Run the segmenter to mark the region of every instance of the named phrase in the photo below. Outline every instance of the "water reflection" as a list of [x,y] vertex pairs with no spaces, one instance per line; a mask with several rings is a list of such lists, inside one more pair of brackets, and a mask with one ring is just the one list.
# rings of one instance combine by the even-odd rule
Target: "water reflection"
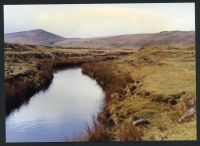
[[96,81],[87,76],[82,74],[81,68],[74,68],[57,72],[54,74],[54,78],[50,86],[46,91],[42,91],[35,95],[30,99],[29,103],[22,106],[17,110],[13,111],[6,119],[6,142],[45,142],[64,141],[68,138],[73,137],[73,135],[83,131],[86,125],[86,121],[90,122],[93,114],[96,115],[101,109],[104,94],[102,90],[96,82]]

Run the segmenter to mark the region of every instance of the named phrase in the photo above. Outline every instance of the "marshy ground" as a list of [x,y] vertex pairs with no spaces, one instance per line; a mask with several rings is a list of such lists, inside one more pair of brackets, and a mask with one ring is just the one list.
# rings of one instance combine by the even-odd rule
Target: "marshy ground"
[[[93,128],[88,127],[88,135],[78,138],[78,140],[100,141],[105,140],[123,141],[130,140],[196,140],[196,117],[195,112],[188,116],[183,117],[191,108],[195,109],[196,84],[195,57],[195,47],[187,47],[183,48],[162,46],[148,47],[134,51],[130,49],[102,49],[72,48],[49,47],[41,46],[10,44],[5,44],[5,81],[6,103],[6,111],[8,113],[27,98],[31,93],[41,89],[52,79],[52,72],[55,67],[82,66],[84,73],[96,79],[105,91],[106,95],[104,108],[102,112],[98,114],[99,124],[95,119]],[[136,121],[142,119],[145,121],[137,124],[132,124]]]

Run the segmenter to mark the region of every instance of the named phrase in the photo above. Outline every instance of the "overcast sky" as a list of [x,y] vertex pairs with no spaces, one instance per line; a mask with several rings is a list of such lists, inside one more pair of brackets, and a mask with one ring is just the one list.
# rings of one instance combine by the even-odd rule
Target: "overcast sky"
[[159,3],[155,4],[150,4],[74,4],[46,5],[4,5],[4,32],[7,33],[27,30],[36,29],[43,29],[47,31],[52,32],[65,37],[91,37],[110,36],[124,34],[151,33],[163,31],[178,30],[188,31],[189,30],[195,30],[195,8],[194,3]]

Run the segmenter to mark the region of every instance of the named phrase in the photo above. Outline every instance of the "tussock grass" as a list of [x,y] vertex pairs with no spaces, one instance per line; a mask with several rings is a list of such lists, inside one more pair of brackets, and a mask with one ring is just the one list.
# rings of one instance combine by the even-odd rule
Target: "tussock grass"
[[37,81],[34,82],[29,76],[29,72],[24,74],[20,74],[6,79],[5,82],[4,89],[5,87],[6,111],[7,116],[11,111],[12,110],[19,107],[21,104],[29,100],[30,97],[37,91],[41,89],[45,88],[50,84],[53,77],[52,70],[50,66],[48,65],[43,65],[41,69],[38,73],[37,75],[35,72],[35,74]]
[[[133,121],[142,118],[147,118],[151,124],[139,128],[142,132],[142,140],[179,140],[184,138],[187,139],[195,139],[195,134],[194,119],[190,118],[187,123],[181,124],[176,123],[183,113],[189,109],[185,104],[188,98],[193,98],[195,95],[195,77],[195,56],[194,47],[187,48],[165,47],[158,46],[154,47],[145,48],[133,54],[121,58],[117,60],[101,63],[88,64],[83,66],[83,71],[96,79],[106,92],[107,95],[104,112],[99,114],[99,120],[108,126],[108,120],[114,121],[115,124],[111,126],[112,132],[112,136],[119,128],[124,126],[124,130]],[[127,94],[127,87],[126,85],[133,84],[136,89]],[[188,129],[192,136],[187,135],[185,132],[189,124],[193,124],[192,129]],[[127,73],[131,80],[124,78]],[[122,136],[118,136],[118,139],[123,139]],[[184,134],[180,134],[182,130]]]
[[106,95],[106,100],[108,100],[111,98],[111,94],[113,93],[117,93],[121,95],[123,95],[125,94],[124,89],[127,85],[129,83],[133,82],[132,78],[131,77],[128,73],[124,74],[115,74],[113,70],[106,65],[102,63],[87,63],[82,66],[82,72],[89,75],[90,76],[94,78],[95,78],[105,91]]
[[[128,84],[135,82],[132,78],[128,73],[120,74],[116,74],[112,69],[108,67],[108,64],[98,63],[87,63],[82,66],[83,69],[82,72],[96,79],[98,82],[103,88],[106,94],[104,111],[98,115],[98,120],[107,128],[103,129],[101,128],[104,128],[98,125],[97,125],[95,121],[93,122],[95,127],[92,133],[89,127],[88,132],[90,136],[91,139],[89,141],[92,139],[97,139],[102,136],[103,132],[105,135],[105,131],[107,132],[111,128],[117,126],[116,119],[120,119],[118,116],[115,120],[115,117],[111,117],[110,111],[109,109],[115,108],[115,106],[120,100],[124,100],[126,96],[127,92],[126,88]],[[116,133],[116,135],[114,134],[115,132],[111,132],[111,136],[113,140],[122,141],[134,141],[141,140],[141,134],[142,133],[138,132],[137,128],[133,126],[129,123],[130,124],[123,128],[120,128]],[[106,140],[107,137],[106,137],[101,138]]]
[[103,125],[98,122],[94,116],[93,115],[93,119],[92,126],[88,126],[90,125],[88,124],[87,123],[86,132],[87,141],[91,142],[104,141],[108,140],[108,136],[105,129]]

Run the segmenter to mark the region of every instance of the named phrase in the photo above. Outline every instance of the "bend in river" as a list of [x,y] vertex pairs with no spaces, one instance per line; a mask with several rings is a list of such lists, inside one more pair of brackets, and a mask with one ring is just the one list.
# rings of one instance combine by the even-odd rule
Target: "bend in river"
[[72,140],[73,136],[81,134],[85,130],[87,122],[92,123],[92,115],[97,115],[101,110],[104,96],[105,96],[103,91],[96,81],[91,78],[87,76],[82,74],[81,68],[72,68],[64,70],[55,72],[53,81],[47,90],[39,92],[32,97],[28,103],[23,105],[18,109],[13,111],[6,119],[6,142],[54,142]]

